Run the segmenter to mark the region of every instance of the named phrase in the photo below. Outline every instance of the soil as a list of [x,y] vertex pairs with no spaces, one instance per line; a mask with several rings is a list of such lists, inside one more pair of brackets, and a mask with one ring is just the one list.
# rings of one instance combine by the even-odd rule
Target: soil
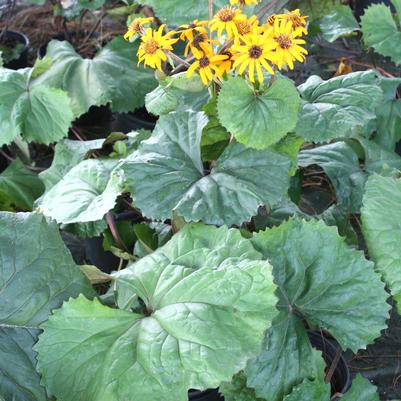
[[[87,12],[81,22],[77,19],[72,21],[64,22],[63,18],[54,16],[52,4],[48,0],[44,5],[24,7],[18,10],[13,17],[8,27],[11,30],[20,31],[27,35],[30,40],[31,46],[29,57],[30,64],[33,64],[37,56],[37,50],[41,48],[46,47],[49,41],[61,35],[65,37],[72,42],[77,51],[84,57],[92,58],[100,48],[114,37],[124,34],[126,30],[125,20],[126,16],[113,16],[105,15],[97,25],[98,18],[104,14],[102,10],[91,12]],[[86,40],[88,33],[92,32],[93,27],[97,24],[93,37]],[[0,21],[0,30],[6,25],[5,21]],[[85,35],[78,34],[80,32],[84,33]]]

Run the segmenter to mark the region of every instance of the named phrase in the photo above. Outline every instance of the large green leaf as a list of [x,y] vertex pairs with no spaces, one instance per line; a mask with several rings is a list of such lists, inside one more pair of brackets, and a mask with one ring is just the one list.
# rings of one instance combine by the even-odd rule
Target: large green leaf
[[247,259],[247,255],[253,258],[261,258],[238,231],[201,225],[191,225],[185,227],[166,245],[114,275],[118,294],[126,289],[142,299],[144,307],[134,313],[102,306],[98,301],[89,301],[83,297],[68,302],[43,325],[44,331],[37,345],[39,367],[48,390],[58,398],[67,401],[93,401],[135,399],[146,401],[186,401],[188,388],[204,389],[216,387],[244,367],[248,358],[258,353],[264,333],[276,311],[274,306],[276,301],[270,266],[266,261]]
[[39,210],[62,224],[95,222],[102,219],[106,213],[114,207],[116,202],[116,198],[121,194],[124,188],[124,179],[122,170],[118,168],[118,161],[110,159],[89,159],[81,162],[70,170],[67,174],[42,197],[39,202]]
[[377,106],[383,99],[382,91],[378,84],[376,73],[372,71],[365,71],[351,73],[346,75],[333,78],[326,81],[317,76],[312,76],[303,84],[298,87],[303,100],[296,129],[297,133],[309,141],[318,142],[325,142],[336,138],[349,137],[376,117],[375,111]]
[[264,149],[277,142],[295,128],[300,104],[299,96],[294,85],[291,80],[280,78],[276,79],[270,87],[256,91],[241,77],[234,77],[225,82],[219,94],[218,101],[218,112],[220,121],[225,128],[234,135],[239,142],[253,148],[260,149]]
[[359,160],[357,155],[351,146],[344,142],[336,142],[311,149],[302,151],[299,155],[298,163],[301,167],[305,167],[315,164],[321,167],[330,179],[336,191],[337,200],[337,204],[345,206],[351,212],[358,212],[362,204],[362,198],[364,191],[365,184],[367,176],[362,170],[359,165]]
[[28,170],[20,160],[15,160],[0,175],[0,210],[21,210],[28,211],[32,210],[35,200],[40,197],[44,190],[44,186],[36,174]]
[[74,141],[66,139],[63,141],[58,143],[55,148],[54,158],[50,167],[46,170],[40,173],[39,177],[43,182],[46,188],[47,192],[55,185],[75,166],[84,159],[89,150],[100,149],[104,143],[104,139],[84,141]]
[[[204,20],[209,18],[209,0],[187,0],[184,2],[180,0],[169,0],[167,3],[166,0],[140,0],[139,3],[150,6],[153,8],[158,18],[170,25],[190,24],[194,19]],[[213,0],[214,10],[217,11],[217,9],[228,4],[228,0]]]
[[401,231],[400,227],[401,215],[399,206],[401,201],[401,179],[376,175],[372,175],[369,179],[366,186],[366,191],[363,201],[364,205],[361,212],[363,225],[362,228],[365,240],[367,244],[370,256],[376,264],[377,270],[383,274],[383,277],[390,289],[393,296],[398,301],[398,310],[401,310],[400,304],[401,298]]
[[45,144],[56,142],[66,136],[73,117],[69,99],[66,93],[59,89],[42,85],[32,86],[29,76],[29,69],[19,70],[17,71],[0,68],[0,145],[7,144],[11,142],[17,134],[21,134],[26,141],[34,141]]
[[75,116],[83,115],[91,106],[111,103],[112,111],[123,112],[128,112],[144,105],[144,95],[156,87],[157,83],[151,70],[137,66],[135,56],[138,45],[129,43],[120,38],[116,38],[105,46],[93,59],[83,59],[68,42],[52,41],[48,44],[47,54],[53,61],[52,66],[34,81],[34,85],[44,83],[64,90],[69,94]]
[[376,390],[376,387],[369,382],[370,381],[366,379],[359,373],[353,381],[351,389],[340,399],[343,401],[379,401],[379,396]]
[[291,163],[289,159],[271,150],[258,151],[235,143],[230,144],[216,162],[210,172],[204,172],[201,156],[200,143],[203,129],[207,123],[207,117],[202,113],[189,112],[172,113],[160,118],[151,138],[140,145],[138,152],[128,159],[124,166],[127,181],[133,195],[135,205],[141,209],[145,216],[155,219],[164,220],[172,217],[172,210],[176,211],[188,221],[203,221],[209,224],[224,225],[241,224],[255,215],[260,205],[277,203],[286,193],[289,183],[289,171]]
[[364,41],[367,46],[373,47],[376,52],[384,56],[391,58],[393,62],[400,66],[401,62],[401,33],[389,7],[384,4],[373,4],[365,10],[364,14],[361,18],[361,25]]
[[0,212],[0,371],[0,396],[7,401],[39,401],[46,400],[45,390],[39,385],[39,376],[35,371],[35,355],[32,348],[38,333],[37,326],[45,320],[53,309],[61,306],[62,302],[81,293],[90,297],[94,294],[89,283],[74,263],[59,234],[56,224],[47,222],[42,215],[34,213],[17,213]]
[[255,235],[252,240],[254,247],[272,262],[274,279],[278,287],[277,294],[279,298],[278,307],[281,313],[267,334],[264,349],[259,357],[250,361],[247,368],[248,384],[255,389],[257,396],[274,401],[279,401],[292,387],[300,384],[303,380],[314,376],[314,367],[311,362],[310,345],[306,337],[303,319],[311,326],[325,329],[333,335],[344,349],[349,348],[354,352],[372,342],[386,326],[385,322],[388,316],[389,306],[386,302],[387,296],[379,276],[374,270],[373,263],[365,259],[363,253],[349,248],[338,234],[336,228],[327,226],[321,221],[303,221],[291,220],[278,227],[266,230]]
[[335,8],[333,12],[323,17],[320,22],[320,26],[322,33],[323,37],[329,42],[333,42],[337,39],[342,36],[347,35],[359,29],[359,25],[353,14],[350,5],[340,5]]

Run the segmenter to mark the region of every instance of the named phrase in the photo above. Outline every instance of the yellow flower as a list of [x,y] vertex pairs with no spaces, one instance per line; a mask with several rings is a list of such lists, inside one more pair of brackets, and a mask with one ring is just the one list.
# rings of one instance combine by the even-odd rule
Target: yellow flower
[[238,35],[238,31],[237,29],[236,22],[246,17],[242,14],[241,10],[228,6],[226,6],[219,10],[210,22],[210,26],[211,32],[218,31],[218,37],[220,38],[222,36],[224,29],[227,33],[227,37],[231,38]]
[[194,23],[189,24],[185,24],[180,26],[177,31],[180,35],[180,39],[183,40],[193,41],[194,39],[194,34],[196,35],[199,33],[207,35],[207,31],[206,31],[205,27],[208,23],[208,21],[202,21],[196,20],[192,22]]
[[135,18],[130,24],[127,31],[124,36],[124,39],[128,41],[131,40],[131,39],[134,35],[143,33],[143,25],[147,24],[153,21],[154,20],[153,16],[148,18]]
[[230,0],[230,4],[233,5],[241,4],[239,5],[243,6],[245,5],[249,6],[253,4],[258,4],[259,0]]
[[306,28],[307,22],[307,16],[302,16],[299,9],[297,9],[290,12],[283,14],[278,14],[276,17],[287,22],[291,21],[292,22],[292,26],[294,30],[299,30],[301,33],[306,35],[308,33]]
[[189,68],[187,72],[188,77],[192,76],[195,71],[198,70],[203,83],[206,85],[216,77],[221,77],[221,72],[220,67],[222,62],[227,59],[228,55],[215,55],[213,50],[210,45],[205,43],[201,43],[200,46],[203,50],[201,51],[195,48],[193,49],[193,53],[196,59],[196,60]]
[[238,68],[238,72],[241,76],[248,67],[248,75],[251,82],[255,82],[255,70],[259,81],[263,83],[264,79],[262,67],[271,74],[275,73],[268,62],[274,62],[275,52],[273,51],[277,45],[271,36],[271,32],[266,32],[260,35],[256,27],[251,34],[242,38],[244,43],[241,45],[233,45],[231,49],[233,51],[235,60],[233,68]]
[[178,39],[173,39],[170,37],[172,33],[167,34],[163,36],[163,32],[165,25],[161,25],[157,31],[153,31],[151,28],[146,29],[145,33],[142,37],[142,42],[139,47],[138,52],[138,64],[143,61],[145,66],[147,65],[153,68],[156,68],[162,71],[162,61],[166,61],[167,59],[166,51],[172,51],[173,49],[172,45],[178,41]]
[[306,44],[304,40],[297,38],[303,34],[298,27],[295,31],[292,26],[292,22],[283,20],[276,19],[273,29],[273,37],[276,44],[276,58],[275,62],[280,70],[284,65],[288,65],[290,69],[294,69],[294,61],[297,60],[302,63],[305,59],[305,55],[309,53],[299,45]]
[[227,56],[227,58],[226,59],[221,61],[219,69],[219,73],[217,75],[221,77],[222,76],[225,74],[229,74],[232,68],[233,62],[233,55],[231,51],[229,50],[223,50],[223,51],[219,53],[219,54]]
[[237,20],[235,23],[237,30],[237,34],[235,37],[235,42],[236,44],[240,42],[240,38],[243,36],[250,34],[257,25],[258,27],[258,21],[256,16],[253,16],[249,19],[245,17]]

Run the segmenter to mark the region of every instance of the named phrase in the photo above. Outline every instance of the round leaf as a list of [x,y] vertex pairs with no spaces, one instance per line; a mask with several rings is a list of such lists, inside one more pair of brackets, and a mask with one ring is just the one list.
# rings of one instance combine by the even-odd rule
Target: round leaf
[[264,149],[277,142],[295,128],[300,104],[299,96],[294,85],[290,80],[279,78],[275,80],[271,87],[257,92],[243,79],[239,77],[234,77],[225,82],[218,98],[218,112],[221,123],[228,131],[232,133],[239,142],[247,146],[258,149]]

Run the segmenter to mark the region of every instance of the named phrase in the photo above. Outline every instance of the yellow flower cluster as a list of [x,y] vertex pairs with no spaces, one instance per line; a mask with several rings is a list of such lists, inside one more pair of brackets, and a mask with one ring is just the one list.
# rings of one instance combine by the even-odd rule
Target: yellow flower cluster
[[[231,5],[225,6],[216,13],[210,21],[202,21],[196,20],[190,24],[182,25],[177,29],[164,33],[165,25],[160,26],[157,31],[143,26],[152,22],[152,18],[138,18],[133,21],[124,37],[129,40],[135,35],[142,36],[138,51],[138,60],[146,65],[163,71],[163,63],[168,60],[172,63],[178,61],[183,66],[187,66],[187,73],[190,77],[194,72],[198,72],[204,84],[208,85],[210,81],[217,81],[233,71],[240,75],[246,74],[251,82],[263,82],[265,77],[264,70],[273,75],[276,69],[288,68],[293,70],[295,61],[304,62],[307,51],[303,46],[306,42],[302,37],[307,34],[307,17],[302,16],[298,9],[287,13],[271,15],[262,25],[256,16],[248,17],[243,13],[242,8],[247,5],[252,5],[259,0],[230,0]],[[174,44],[180,40],[186,42],[184,53],[185,60],[172,53]]]

